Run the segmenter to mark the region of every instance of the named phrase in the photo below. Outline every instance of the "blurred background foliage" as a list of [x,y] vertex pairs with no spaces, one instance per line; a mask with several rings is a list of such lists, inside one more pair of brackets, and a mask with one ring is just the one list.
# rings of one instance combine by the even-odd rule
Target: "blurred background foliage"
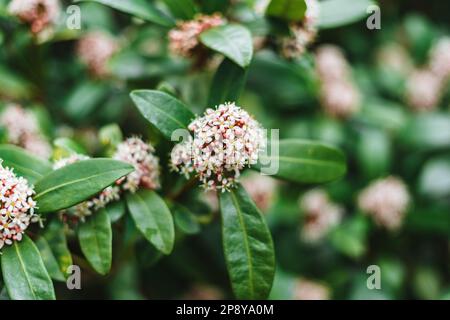
[[[278,183],[265,212],[274,239],[277,259],[277,271],[271,299],[288,299],[295,298],[298,281],[320,283],[328,297],[336,299],[433,299],[450,298],[450,93],[448,81],[437,108],[424,112],[414,112],[405,101],[406,75],[399,73],[380,57],[380,50],[390,45],[401,46],[416,69],[426,64],[432,47],[439,38],[449,35],[450,1],[388,0],[378,2],[381,9],[381,30],[368,30],[364,20],[340,27],[320,30],[316,41],[304,55],[289,61],[270,48],[257,51],[249,69],[245,90],[238,101],[267,128],[280,128],[280,137],[315,139],[339,146],[347,155],[349,168],[347,176],[339,181],[322,186],[331,200],[343,209],[343,220],[320,241],[312,243],[302,240],[301,233],[304,217],[298,199],[310,188],[286,183]],[[67,30],[62,23],[53,36],[38,43],[23,24],[7,15],[5,8],[8,0],[0,0],[0,95],[3,106],[10,101],[19,102],[37,113],[43,132],[51,139],[66,137],[75,140],[92,154],[105,153],[101,131],[109,138],[107,125],[115,122],[126,136],[138,133],[154,143],[163,165],[170,149],[161,142],[160,134],[146,123],[130,100],[129,92],[134,89],[159,89],[175,94],[199,114],[208,106],[208,94],[215,68],[193,69],[188,60],[171,56],[167,49],[167,29],[95,3],[81,2],[82,30]],[[67,291],[64,283],[57,284],[57,295],[62,298],[109,298],[118,299],[231,297],[221,248],[219,218],[213,207],[199,190],[181,195],[183,205],[174,210],[178,238],[173,255],[163,257],[137,234],[130,218],[118,227],[121,238],[112,239],[123,248],[114,258],[113,270],[106,278],[83,269],[82,290]],[[344,52],[362,99],[359,111],[346,119],[333,118],[324,113],[320,105],[318,80],[314,70],[314,51],[324,43],[337,45]],[[412,200],[401,228],[392,232],[380,227],[358,209],[356,199],[361,190],[373,181],[391,175],[399,176],[406,184]],[[89,30],[105,30],[117,39],[120,49],[109,62],[110,74],[107,78],[95,78],[78,59],[75,48],[78,38]],[[242,1],[232,6],[225,0],[197,1],[205,12],[222,10],[230,17],[246,24],[256,38],[262,27],[251,9],[251,1]],[[368,265],[381,266],[382,290],[369,290],[366,285]],[[174,175],[168,174],[163,179],[163,187],[169,190],[174,186]],[[170,1],[154,1],[166,13]]]

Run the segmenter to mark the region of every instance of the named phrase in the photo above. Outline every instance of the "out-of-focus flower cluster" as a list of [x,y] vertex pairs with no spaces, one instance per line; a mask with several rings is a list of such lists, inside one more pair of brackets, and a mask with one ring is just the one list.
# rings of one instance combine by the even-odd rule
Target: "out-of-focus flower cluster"
[[16,104],[8,104],[0,115],[0,124],[6,129],[9,143],[17,145],[22,147],[34,154],[43,158],[48,158],[51,154],[52,150],[50,145],[46,138],[42,134],[39,128],[39,125],[35,115],[30,111],[23,108]]
[[240,175],[240,171],[246,167],[257,163],[259,152],[265,148],[266,142],[263,129],[259,123],[244,110],[232,103],[220,104],[216,109],[209,109],[205,112],[203,117],[197,117],[187,128],[194,134],[194,138],[183,142],[175,146],[171,154],[171,168],[186,174],[195,172],[202,183],[205,189],[226,191],[234,186]]
[[8,7],[8,11],[13,15],[17,16],[21,20],[26,23],[30,25],[31,31],[35,34],[42,32],[45,29],[49,27],[56,22],[59,16],[60,12],[60,5],[58,0],[12,0]]
[[172,53],[184,57],[191,57],[199,46],[199,35],[203,32],[211,28],[225,24],[225,19],[219,14],[207,15],[197,14],[193,20],[187,21],[182,21],[178,22],[176,27],[169,32],[169,48]]
[[318,189],[309,191],[302,196],[300,200],[300,205],[301,209],[304,214],[304,221],[301,233],[302,239],[308,242],[316,242],[320,240],[334,227],[340,223],[342,216],[342,209],[338,206],[330,201],[326,193],[323,190]]
[[320,82],[320,98],[323,109],[330,116],[338,118],[347,118],[359,110],[360,104],[360,94],[357,88],[352,81],[350,68],[341,50],[337,47],[330,45],[323,45],[317,49],[316,56],[316,69]]
[[302,278],[296,280],[294,284],[293,295],[293,300],[330,300],[330,291],[328,287],[318,282]]
[[277,184],[276,180],[268,176],[263,175],[255,172],[247,176],[243,177],[241,183],[257,206],[262,212],[266,212],[269,208],[273,201]]
[[13,171],[7,167],[3,167],[0,162],[0,249],[5,245],[10,245],[15,241],[21,241],[24,231],[27,229],[31,222],[36,222],[38,218],[34,213],[34,209],[36,208],[36,203],[32,198],[34,191],[25,178],[21,177],[17,177]]
[[377,224],[391,230],[398,229],[401,225],[407,210],[410,199],[408,191],[404,183],[398,178],[390,176],[386,178],[375,181],[362,191],[358,199],[358,205],[363,212],[373,217],[373,218]]
[[282,39],[282,54],[287,58],[296,58],[304,54],[306,50],[307,46],[313,42],[317,34],[317,26],[319,15],[319,5],[317,0],[306,0],[306,5],[307,7],[303,21],[296,23],[291,24],[290,29],[291,27],[292,36]]

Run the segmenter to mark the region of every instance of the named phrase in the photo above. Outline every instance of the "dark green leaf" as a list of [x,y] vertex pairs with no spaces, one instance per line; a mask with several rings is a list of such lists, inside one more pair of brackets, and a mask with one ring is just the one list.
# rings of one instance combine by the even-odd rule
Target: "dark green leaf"
[[12,145],[0,145],[0,157],[3,161],[2,165],[14,168],[14,171],[20,176],[22,176],[27,179],[30,183],[34,183],[41,178],[46,174],[52,171],[52,165],[48,162],[29,153],[23,149]]
[[65,281],[65,276],[60,269],[58,262],[52,251],[50,246],[47,241],[44,237],[39,237],[36,242],[36,246],[38,247],[41,256],[45,266],[51,278],[58,281]]
[[44,213],[56,211],[70,207],[87,199],[93,196],[108,186],[112,184],[118,179],[133,171],[134,168],[130,165],[119,161],[99,158],[80,161],[69,165],[55,171],[45,176],[38,181],[35,186],[36,196],[33,198],[38,202],[39,212]]
[[131,98],[143,116],[151,123],[163,133],[166,138],[171,139],[172,133],[178,129],[186,129],[189,124],[194,117],[194,115],[183,103],[167,93],[153,90],[136,90],[131,92]]
[[165,202],[160,198],[158,194],[153,191],[147,190],[141,190],[133,194],[128,194],[126,198],[129,211],[138,229],[150,243],[154,245],[158,250],[165,254],[169,254],[173,249],[175,233],[174,232],[174,224],[172,216]]
[[267,8],[266,15],[282,19],[291,22],[301,21],[304,17],[307,6],[304,0],[272,0]]
[[200,230],[200,225],[195,215],[185,207],[177,204],[172,210],[174,213],[174,217],[175,225],[182,231],[187,234],[197,234]]
[[43,236],[49,245],[63,275],[67,278],[67,270],[69,266],[73,264],[71,254],[68,248],[66,236],[64,230],[64,226],[62,222],[57,219],[53,219],[46,227],[44,231]]
[[234,293],[237,299],[265,299],[269,295],[274,277],[275,265],[274,249],[271,236],[263,216],[241,186],[229,192],[220,193],[220,204],[222,220],[222,232],[224,251],[228,269],[229,275]]
[[333,28],[352,23],[357,21],[367,16],[367,9],[372,5],[374,5],[374,2],[370,0],[327,0],[319,2],[319,28]]
[[221,63],[214,76],[209,94],[208,105],[212,107],[220,104],[226,102],[233,101],[237,101],[245,85],[246,78],[247,74],[247,69],[242,68],[235,64],[230,60],[225,58],[223,62]]
[[10,246],[6,246],[2,251],[1,262],[3,278],[9,295],[13,300],[55,300],[55,294],[52,282],[36,246],[28,236],[24,235],[23,239],[19,242],[15,242]]
[[[346,172],[346,162],[344,154],[339,150],[333,147],[323,144],[305,140],[288,139],[279,141],[279,155],[260,155],[260,161],[256,167],[260,170],[263,168],[269,167],[268,163],[275,166],[278,161],[278,171],[274,176],[290,181],[300,183],[322,183],[335,180],[343,176]],[[273,153],[270,145],[268,150]]]
[[102,209],[96,212],[83,223],[81,223],[78,229],[78,236],[81,249],[84,255],[94,269],[99,273],[103,275],[107,274],[111,268],[112,256],[112,232],[110,219],[105,209]]
[[245,67],[249,65],[252,59],[253,51],[253,45],[250,31],[245,26],[234,24],[230,24],[209,29],[200,35],[200,41],[209,48],[222,54],[240,66]]
[[178,19],[185,20],[191,20],[198,11],[195,4],[192,0],[163,0],[163,1],[170,10],[174,17]]
[[125,204],[123,200],[119,201],[116,201],[111,203],[107,205],[105,209],[110,219],[111,223],[113,223],[117,221],[125,214],[126,210]]

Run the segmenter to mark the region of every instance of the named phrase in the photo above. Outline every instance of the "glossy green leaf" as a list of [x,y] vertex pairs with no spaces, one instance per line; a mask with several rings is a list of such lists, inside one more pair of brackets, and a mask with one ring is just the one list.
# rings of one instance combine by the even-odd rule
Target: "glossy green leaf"
[[318,24],[319,28],[333,28],[352,23],[362,19],[368,15],[367,10],[369,7],[375,4],[374,1],[368,0],[327,0],[319,2],[319,22]]
[[237,299],[263,299],[267,298],[270,292],[274,276],[275,268],[275,258],[272,240],[270,233],[263,216],[249,197],[241,186],[229,192],[220,193],[220,203],[222,222],[222,232],[224,252],[229,275],[234,293]]
[[106,5],[115,9],[132,15],[147,21],[155,23],[166,27],[170,27],[174,25],[174,21],[168,17],[162,12],[156,8],[153,4],[148,1],[142,0],[79,0],[76,2],[85,1],[96,2],[101,4]]
[[212,28],[200,34],[200,41],[209,48],[222,54],[240,66],[245,67],[249,65],[252,59],[253,51],[253,45],[250,31],[245,26],[234,24],[226,25]]
[[272,0],[267,8],[266,13],[267,16],[279,18],[287,21],[292,22],[301,21],[304,17],[307,6],[304,0]]
[[225,58],[223,62],[221,63],[214,76],[211,87],[208,100],[208,105],[212,107],[225,102],[233,101],[237,101],[245,85],[247,74],[247,69],[242,68],[235,64],[230,60]]
[[10,246],[3,247],[1,259],[2,274],[8,294],[13,300],[55,300],[55,294],[52,282],[41,257],[38,249],[31,239],[25,234],[21,242],[15,242]]
[[137,228],[151,244],[155,246],[160,251],[165,254],[169,254],[173,248],[175,235],[174,230],[174,224],[172,216],[168,208],[163,199],[161,199],[159,195],[153,191],[147,190],[141,190],[133,194],[127,194],[126,199],[128,208]]
[[149,90],[134,90],[130,95],[133,101],[143,116],[151,123],[163,133],[166,138],[170,139],[174,131],[178,129],[186,129],[189,124],[194,117],[194,115],[182,102],[170,95],[161,91]]
[[[278,169],[274,176],[286,180],[299,183],[323,183],[335,180],[341,178],[346,172],[346,160],[344,154],[339,150],[325,144],[305,140],[289,139],[279,141],[279,155],[274,154],[273,147],[269,146],[269,155],[260,155],[259,163],[255,167],[262,171],[265,168],[274,167],[278,164]],[[270,169],[267,169],[266,173],[270,173]]]
[[96,212],[83,223],[81,223],[78,229],[78,236],[81,249],[84,255],[94,269],[100,274],[104,275],[108,273],[111,268],[112,258],[112,233],[111,222],[105,209],[102,209]]
[[52,171],[52,165],[47,161],[43,159],[37,157],[29,153],[23,149],[13,145],[0,145],[0,159],[3,159],[2,165],[14,168],[14,172],[20,176],[22,176],[28,180],[32,184],[43,177],[46,174]]
[[39,212],[44,213],[56,211],[70,207],[87,199],[93,196],[108,186],[112,184],[118,179],[135,170],[131,165],[115,160],[98,158],[80,161],[56,170],[37,181],[35,186],[36,196],[33,198],[38,202]]
[[45,229],[43,233],[43,236],[47,242],[56,260],[63,275],[66,277],[68,276],[67,270],[69,266],[73,264],[72,257],[67,244],[67,239],[64,230],[64,224],[58,219],[53,219],[47,224]]
[[43,261],[46,268],[51,278],[58,281],[65,281],[65,276],[62,272],[49,244],[44,237],[39,237],[36,241],[36,245],[38,248]]
[[198,11],[198,10],[193,0],[163,0],[163,1],[170,10],[173,16],[177,18],[177,19],[186,20],[191,20]]

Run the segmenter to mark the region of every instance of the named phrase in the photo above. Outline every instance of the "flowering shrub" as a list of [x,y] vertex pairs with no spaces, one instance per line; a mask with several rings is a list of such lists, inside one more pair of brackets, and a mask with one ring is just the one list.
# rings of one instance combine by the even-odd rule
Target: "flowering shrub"
[[[180,299],[291,299],[306,300],[384,298],[448,298],[450,283],[448,271],[449,233],[450,62],[447,9],[420,13],[418,2],[390,3],[381,0],[382,28],[371,30],[367,19],[373,0],[322,0],[0,0],[0,297],[11,299],[45,299],[98,298],[121,299],[161,298]],[[382,289],[372,290],[367,286],[368,266],[380,266]]]

